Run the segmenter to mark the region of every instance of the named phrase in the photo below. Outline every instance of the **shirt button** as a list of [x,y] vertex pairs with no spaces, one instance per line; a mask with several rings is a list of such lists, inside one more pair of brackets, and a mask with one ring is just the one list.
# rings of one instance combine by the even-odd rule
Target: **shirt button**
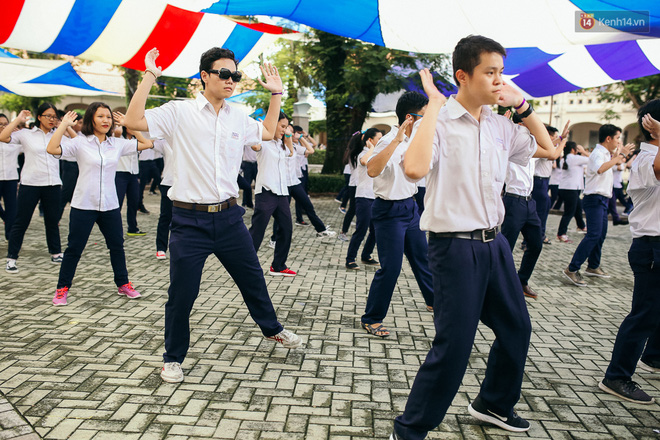
[[486,150],[484,149],[482,149],[482,154],[486,154]]

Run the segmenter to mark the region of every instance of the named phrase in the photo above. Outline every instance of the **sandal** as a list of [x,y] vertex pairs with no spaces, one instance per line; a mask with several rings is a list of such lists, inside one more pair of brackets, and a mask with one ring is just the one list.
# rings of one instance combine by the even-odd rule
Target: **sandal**
[[366,330],[369,334],[383,338],[388,337],[390,334],[388,330],[381,324],[376,326],[376,324],[373,324],[361,323],[362,328]]
[[427,305],[426,307],[429,312],[433,313],[433,308],[434,307],[430,306]]

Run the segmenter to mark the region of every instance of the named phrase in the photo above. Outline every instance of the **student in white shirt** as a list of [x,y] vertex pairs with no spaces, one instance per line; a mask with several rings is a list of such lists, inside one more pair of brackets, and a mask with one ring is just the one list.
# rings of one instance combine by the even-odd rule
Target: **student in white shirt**
[[139,189],[139,193],[138,212],[145,214],[151,214],[144,205],[144,190],[147,184],[153,180],[158,180],[160,173],[155,161],[155,150],[149,150],[140,153],[138,157],[139,169],[139,180],[140,184]]
[[[61,183],[59,167],[59,161],[46,152],[46,146],[51,136],[57,120],[56,108],[51,103],[44,103],[37,108],[35,128],[13,131],[20,124],[24,124],[32,114],[27,110],[21,111],[17,117],[3,129],[0,135],[0,142],[21,145],[25,156],[25,163],[22,169],[17,201],[18,208],[15,222],[10,233],[8,248],[6,272],[13,274],[18,273],[19,269],[16,264],[26,231],[30,223],[35,208],[40,200],[44,213],[44,222],[46,229],[46,239],[52,263],[59,264],[62,260],[61,246],[59,230]],[[75,133],[71,132],[74,138]]]
[[576,286],[583,287],[587,285],[579,270],[583,263],[588,260],[588,266],[584,274],[592,277],[607,278],[611,277],[600,267],[602,245],[607,235],[608,217],[607,212],[609,199],[611,198],[613,184],[612,167],[625,162],[625,157],[635,145],[630,143],[624,147],[620,148],[621,129],[611,124],[604,124],[599,129],[599,142],[590,155],[586,169],[585,186],[583,202],[583,208],[586,215],[587,233],[578,246],[569,265],[562,271],[563,277]]
[[167,258],[166,254],[168,247],[169,235],[169,231],[172,218],[172,201],[167,195],[172,185],[173,179],[172,171],[173,167],[172,160],[172,151],[171,147],[167,141],[163,139],[158,139],[153,141],[154,145],[154,150],[162,155],[163,163],[163,167],[162,178],[159,183],[159,189],[161,197],[159,218],[157,226],[156,241],[156,259],[163,260]]
[[[75,160],[75,158],[67,158],[60,160],[61,177],[62,181],[60,219],[62,216],[66,205],[71,202],[79,173],[78,165]],[[77,115],[75,123],[71,128],[76,134],[80,134],[84,117]]]
[[285,114],[281,111],[273,140],[252,146],[253,150],[257,152],[258,171],[256,180],[254,213],[249,231],[255,251],[259,251],[267,226],[272,216],[278,225],[275,249],[272,263],[269,270],[269,275],[291,277],[297,273],[287,267],[286,262],[291,244],[292,230],[292,224],[289,203],[289,159],[295,161],[292,141],[291,139],[293,131]]
[[[10,232],[16,218],[17,204],[18,170],[18,157],[23,151],[21,146],[17,144],[11,144],[0,142],[0,196],[3,202],[2,209],[0,213],[5,225],[5,238],[9,241]],[[9,125],[9,120],[6,115],[0,113],[0,131]]]
[[[334,200],[339,203],[341,203],[339,209],[342,214],[346,214],[346,205],[348,201],[348,189],[351,175],[351,171],[350,164],[344,162],[343,177],[344,175],[345,184],[337,195]],[[343,158],[346,160],[346,157]]]
[[[498,231],[504,217],[504,206],[500,196],[509,161],[525,166],[532,156],[551,157],[555,150],[544,125],[519,92],[504,83],[502,79],[504,48],[493,40],[480,36],[469,36],[459,41],[453,54],[453,70],[459,93],[447,101],[434,85],[431,73],[426,69],[420,72],[429,103],[423,118],[417,125],[403,163],[406,175],[414,181],[426,176],[427,192],[420,228],[429,231],[429,266],[433,275],[435,337],[430,350],[416,377],[403,415],[396,418],[392,439],[421,440],[432,429],[441,423],[459,387],[465,372],[479,321],[492,328],[496,336],[490,352],[486,373],[479,394],[468,408],[473,417],[511,431],[527,431],[530,423],[515,414],[513,408],[519,398],[531,330],[530,320],[508,242]],[[515,125],[505,117],[494,114],[490,105],[514,106],[526,127]]]
[[241,168],[246,185],[243,191],[243,197],[242,206],[252,209],[254,208],[252,193],[252,182],[255,181],[258,170],[257,165],[256,152],[249,146],[245,146],[242,159]]
[[281,101],[282,83],[276,68],[267,64],[261,68],[266,81],[258,80],[272,94],[271,102],[263,124],[251,119],[243,112],[229,105],[225,99],[231,97],[241,76],[233,52],[227,49],[213,48],[202,54],[200,61],[200,76],[204,90],[195,100],[169,102],[157,108],[145,111],[145,104],[151,88],[162,73],[156,63],[159,51],[154,48],[145,57],[146,72],[131,101],[126,116],[126,125],[133,130],[148,131],[153,138],[165,138],[172,147],[173,182],[168,194],[173,203],[170,237],[170,284],[165,312],[165,351],[161,378],[167,382],[181,382],[184,378],[181,366],[190,345],[189,317],[198,294],[204,263],[209,255],[215,254],[237,284],[252,318],[260,328],[264,336],[288,348],[298,348],[302,343],[301,338],[286,329],[279,323],[266,286],[263,272],[249,234],[242,219],[245,210],[237,205],[238,189],[237,180],[244,146],[271,140],[275,134]]
[[[130,237],[141,237],[146,235],[145,231],[139,229],[137,219],[137,215],[139,204],[139,162],[138,151],[127,156],[120,157],[117,167],[115,178],[115,182],[118,198],[120,210],[123,208],[124,198],[126,201],[126,216],[127,226],[126,235]],[[114,112],[115,119],[118,121],[113,136],[130,140],[135,138],[123,125],[124,115],[118,112]]]
[[632,165],[629,183],[627,190],[633,201],[635,208],[629,216],[630,226],[633,239],[628,255],[629,263],[634,275],[634,284],[631,311],[621,324],[615,341],[611,359],[604,378],[598,385],[601,389],[622,399],[641,404],[652,404],[655,400],[642,390],[638,384],[631,379],[637,367],[651,373],[660,373],[660,263],[660,172],[660,98],[647,103],[638,110],[639,125],[646,142],[641,142],[641,150]]
[[[316,143],[311,136],[306,133],[301,126],[295,125],[293,127],[294,132],[293,136],[295,156],[298,161],[298,165],[300,169],[300,180],[305,193],[308,193],[309,189],[308,156],[314,154]],[[296,201],[295,205],[296,225],[304,226],[310,224],[305,222],[302,216],[304,212],[302,204]]]
[[[534,174],[534,184],[532,194],[533,199],[535,200],[537,212],[542,225],[543,243],[547,245],[551,243],[546,235],[546,227],[547,219],[551,205],[551,200],[549,194],[549,182],[552,172],[554,160],[546,159],[538,159],[535,161]],[[557,128],[546,125],[546,129],[554,143],[556,145],[564,139],[566,133],[561,137]]]
[[[575,217],[578,224],[578,229],[584,229],[585,225],[582,219],[581,206],[579,197],[584,187],[584,168],[588,164],[590,153],[581,146],[569,140],[564,148],[564,160],[562,166],[562,173],[558,188],[559,188],[559,196],[563,200],[564,206],[564,210],[559,225],[557,235],[557,240],[566,243],[572,243],[567,234],[568,226],[570,222],[571,218]],[[578,206],[580,206],[580,212],[578,212]]]
[[136,133],[137,141],[133,141],[109,136],[114,130],[114,122],[110,107],[101,102],[92,102],[86,111],[80,135],[71,140],[64,137],[65,130],[75,123],[76,113],[70,112],[65,115],[59,127],[54,133],[47,146],[48,153],[59,158],[75,158],[79,168],[79,175],[72,199],[69,226],[68,245],[63,258],[53,304],[57,306],[67,305],[68,295],[78,263],[86,245],[93,226],[97,224],[106,241],[114,274],[114,280],[120,294],[133,299],[141,296],[129,282],[124,250],[121,216],[115,185],[114,177],[119,157],[131,154],[136,151],[154,147],[152,143]]

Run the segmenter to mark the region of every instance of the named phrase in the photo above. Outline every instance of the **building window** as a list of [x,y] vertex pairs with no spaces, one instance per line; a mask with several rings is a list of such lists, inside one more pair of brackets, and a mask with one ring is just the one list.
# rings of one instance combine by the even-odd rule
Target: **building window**
[[569,103],[569,104],[573,105],[571,104],[574,104],[574,100],[570,100]]
[[547,100],[545,100],[544,103],[544,105],[548,105],[549,101]]
[[588,102],[588,104],[591,104],[592,103],[592,99],[589,99]]
[[581,98],[578,102],[578,104],[582,104],[583,102],[583,101]]

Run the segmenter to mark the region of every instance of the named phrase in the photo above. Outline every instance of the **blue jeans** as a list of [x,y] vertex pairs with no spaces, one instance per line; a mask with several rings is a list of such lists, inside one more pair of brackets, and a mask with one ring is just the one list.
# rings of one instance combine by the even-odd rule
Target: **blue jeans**
[[264,336],[272,336],[282,331],[283,327],[278,321],[266,287],[263,271],[242,218],[245,211],[241,206],[234,206],[228,209],[214,213],[196,211],[173,207],[170,243],[170,286],[168,290],[168,300],[165,306],[165,345],[164,362],[183,362],[189,348],[190,336],[189,316],[198,295],[203,267],[208,256],[214,254],[222,264],[235,282],[249,311],[250,315],[260,328]]
[[579,270],[583,263],[588,260],[588,268],[595,269],[600,266],[602,247],[607,234],[608,222],[608,217],[607,213],[609,198],[596,194],[585,195],[583,201],[583,208],[586,215],[587,233],[578,246],[569,265],[569,270],[572,272]]

